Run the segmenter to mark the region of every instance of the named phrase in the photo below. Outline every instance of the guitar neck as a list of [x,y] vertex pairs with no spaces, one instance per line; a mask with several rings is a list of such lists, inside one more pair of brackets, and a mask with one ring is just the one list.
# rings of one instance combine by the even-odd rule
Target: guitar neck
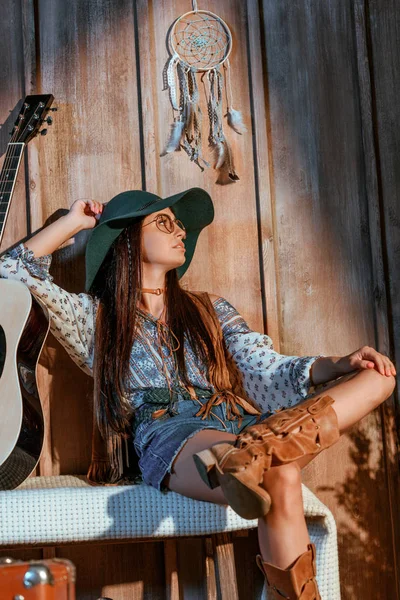
[[8,215],[12,197],[25,146],[25,142],[10,142],[8,145],[6,155],[0,175],[0,245],[1,243],[4,229]]

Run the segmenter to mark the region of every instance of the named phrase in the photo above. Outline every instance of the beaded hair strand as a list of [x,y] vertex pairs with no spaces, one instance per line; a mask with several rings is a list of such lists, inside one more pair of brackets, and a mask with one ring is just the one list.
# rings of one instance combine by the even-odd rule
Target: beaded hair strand
[[129,237],[129,233],[127,231],[127,240],[128,260],[129,278],[128,297],[131,298],[132,286],[132,253],[130,241]]

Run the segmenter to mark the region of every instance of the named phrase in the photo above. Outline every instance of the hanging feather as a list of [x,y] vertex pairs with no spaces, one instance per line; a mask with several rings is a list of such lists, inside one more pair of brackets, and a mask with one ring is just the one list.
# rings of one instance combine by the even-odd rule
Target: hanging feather
[[240,135],[248,131],[243,121],[242,114],[240,111],[236,110],[231,107],[229,107],[226,114],[228,125],[237,133]]
[[224,164],[226,164],[228,169],[228,174],[231,180],[234,181],[239,180],[239,178],[235,170],[233,155],[232,149],[227,139],[225,137],[224,140],[224,144],[225,148],[226,160]]
[[226,138],[223,139],[212,146],[213,153],[215,159],[214,168],[218,170],[219,172],[217,183],[224,185],[238,181],[239,179],[235,169],[232,150],[230,145]]
[[190,145],[194,138],[193,126],[194,112],[194,108],[191,91],[192,93],[191,82],[188,73],[186,73],[186,92],[187,94],[185,108],[185,124],[186,138]]
[[236,179],[234,179],[230,176],[228,168],[225,166],[218,171],[218,176],[216,182],[217,184],[222,185],[226,185],[230,184],[235,183]]
[[210,125],[209,140],[209,146],[212,152],[213,157],[214,167],[219,173],[217,183],[223,185],[235,182],[239,179],[234,166],[232,149],[223,132],[222,111],[222,76],[218,69],[210,71],[208,75],[209,89],[208,112]]
[[193,128],[194,111],[192,103],[189,101],[185,108],[185,132],[186,138],[191,145],[192,140],[193,142],[194,134],[192,130]]
[[182,140],[182,147],[191,159],[192,161],[193,151],[190,142],[190,124],[192,116],[192,110],[189,93],[187,69],[183,64],[179,63],[177,65],[177,70],[179,83],[180,97],[179,104],[182,117],[184,121],[184,134]]
[[170,135],[164,150],[160,156],[164,156],[169,153],[180,150],[180,145],[182,137],[184,132],[185,122],[178,116],[174,121],[171,127]]
[[174,110],[180,110],[177,102],[176,79],[176,66],[179,62],[179,58],[178,54],[174,53],[170,60],[168,64],[167,73],[167,82],[169,90],[170,98],[171,103]]
[[220,169],[224,163],[225,161],[225,149],[224,145],[222,141],[217,141],[210,144],[210,148],[212,152],[213,157],[214,167],[216,169]]
[[191,144],[194,142],[196,134],[194,127],[195,123],[194,123],[196,111],[200,111],[200,108],[198,104],[199,96],[197,86],[196,78],[193,69],[189,69],[186,73],[187,107],[186,114],[186,123],[185,127],[187,140]]
[[227,117],[228,124],[236,133],[241,134],[247,131],[247,129],[243,121],[242,113],[240,111],[233,109],[233,99],[230,68],[229,58],[224,65],[225,74],[226,78],[226,93],[227,113],[223,116]]

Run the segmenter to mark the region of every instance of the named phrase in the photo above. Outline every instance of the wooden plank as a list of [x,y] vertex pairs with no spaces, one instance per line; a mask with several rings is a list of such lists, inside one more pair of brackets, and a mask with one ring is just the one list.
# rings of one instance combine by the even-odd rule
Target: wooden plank
[[178,566],[177,561],[177,545],[176,540],[164,540],[164,555],[165,575],[166,597],[167,600],[179,600],[180,596],[179,589]]
[[205,596],[206,580],[204,570],[205,564],[203,540],[197,537],[182,539],[179,538],[176,540],[178,552],[179,591],[182,600],[203,600]]
[[267,101],[267,90],[268,82],[265,75],[265,62],[259,58],[263,56],[263,48],[258,0],[247,0],[247,31],[252,123],[252,133],[254,148],[254,166],[256,176],[255,180],[258,212],[258,224],[260,239],[260,266],[262,274],[262,291],[264,315],[264,328],[273,341],[275,350],[280,352],[280,343],[278,298],[276,261],[275,257],[276,251],[274,204],[272,181],[273,177],[269,143],[271,139],[268,134],[270,126],[270,115]]
[[89,553],[85,547],[72,546],[57,548],[57,557],[70,558],[77,568],[77,599],[82,600],[92,600],[102,596],[109,597],[115,600],[143,600],[149,598],[153,600],[165,600],[165,583],[163,565],[163,545],[161,541],[138,545],[136,544],[120,544],[92,546]]
[[[375,345],[373,283],[371,272],[369,214],[366,192],[360,102],[352,6],[343,0],[332,0],[322,3],[264,0],[262,4],[265,57],[268,84],[266,104],[270,114],[269,142],[274,200],[277,248],[276,261],[280,315],[281,352],[290,355],[344,355],[366,344]],[[367,418],[335,447],[324,453],[305,470],[305,481],[332,510],[336,518],[339,535],[343,597],[373,599],[378,588],[383,596],[390,596],[393,588],[391,531],[389,522],[379,516],[390,511],[386,467],[380,458],[383,450],[381,415],[377,412]],[[369,556],[372,539],[380,548],[380,560],[368,561],[369,586],[365,581],[365,557]],[[362,503],[358,497],[361,488],[366,499]]]
[[52,559],[56,557],[56,549],[53,545],[53,547],[47,547],[43,548],[42,552],[43,554],[43,559]]
[[23,67],[25,94],[43,93],[40,91],[40,75],[37,71],[36,40],[36,35],[34,9],[34,0],[21,0],[22,35],[23,51]]
[[217,592],[216,571],[214,555],[213,546],[213,541],[211,537],[206,537],[204,540],[205,549],[206,571],[206,578],[207,600],[217,600]]
[[233,533],[233,539],[238,591],[239,598],[250,598],[256,600],[264,600],[263,592],[264,582],[264,578],[256,563],[256,555],[260,553],[258,539],[258,530],[256,528],[249,530],[245,530],[246,536],[236,535],[237,531]]
[[215,548],[217,571],[218,590],[221,600],[239,600],[237,581],[233,543],[230,535],[225,533],[221,533],[213,536]]

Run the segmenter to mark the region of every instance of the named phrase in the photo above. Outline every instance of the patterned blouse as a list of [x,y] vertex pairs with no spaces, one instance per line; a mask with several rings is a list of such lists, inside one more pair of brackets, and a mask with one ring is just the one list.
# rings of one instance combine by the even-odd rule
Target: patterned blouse
[[[298,357],[281,355],[273,350],[273,345],[269,336],[251,330],[245,321],[232,305],[223,298],[219,298],[213,303],[221,325],[226,345],[242,374],[245,388],[251,398],[257,402],[263,412],[272,411],[297,403],[308,396],[311,384],[309,374],[311,365],[319,356]],[[34,297],[47,308],[50,319],[50,329],[75,363],[86,373],[93,376],[93,359],[95,322],[98,300],[85,293],[75,294],[66,291],[54,283],[49,271],[51,263],[51,255],[36,258],[22,243],[0,257],[0,277],[20,281],[26,285]],[[163,361],[171,379],[175,373],[174,359],[164,342],[158,338],[157,319],[149,313],[140,309],[138,335],[133,345],[130,362],[129,400],[136,409],[143,401],[144,393],[155,387],[167,387],[166,373],[163,369]],[[190,382],[193,386],[215,392],[207,377],[207,370],[195,354],[187,340],[185,340],[186,365]]]

